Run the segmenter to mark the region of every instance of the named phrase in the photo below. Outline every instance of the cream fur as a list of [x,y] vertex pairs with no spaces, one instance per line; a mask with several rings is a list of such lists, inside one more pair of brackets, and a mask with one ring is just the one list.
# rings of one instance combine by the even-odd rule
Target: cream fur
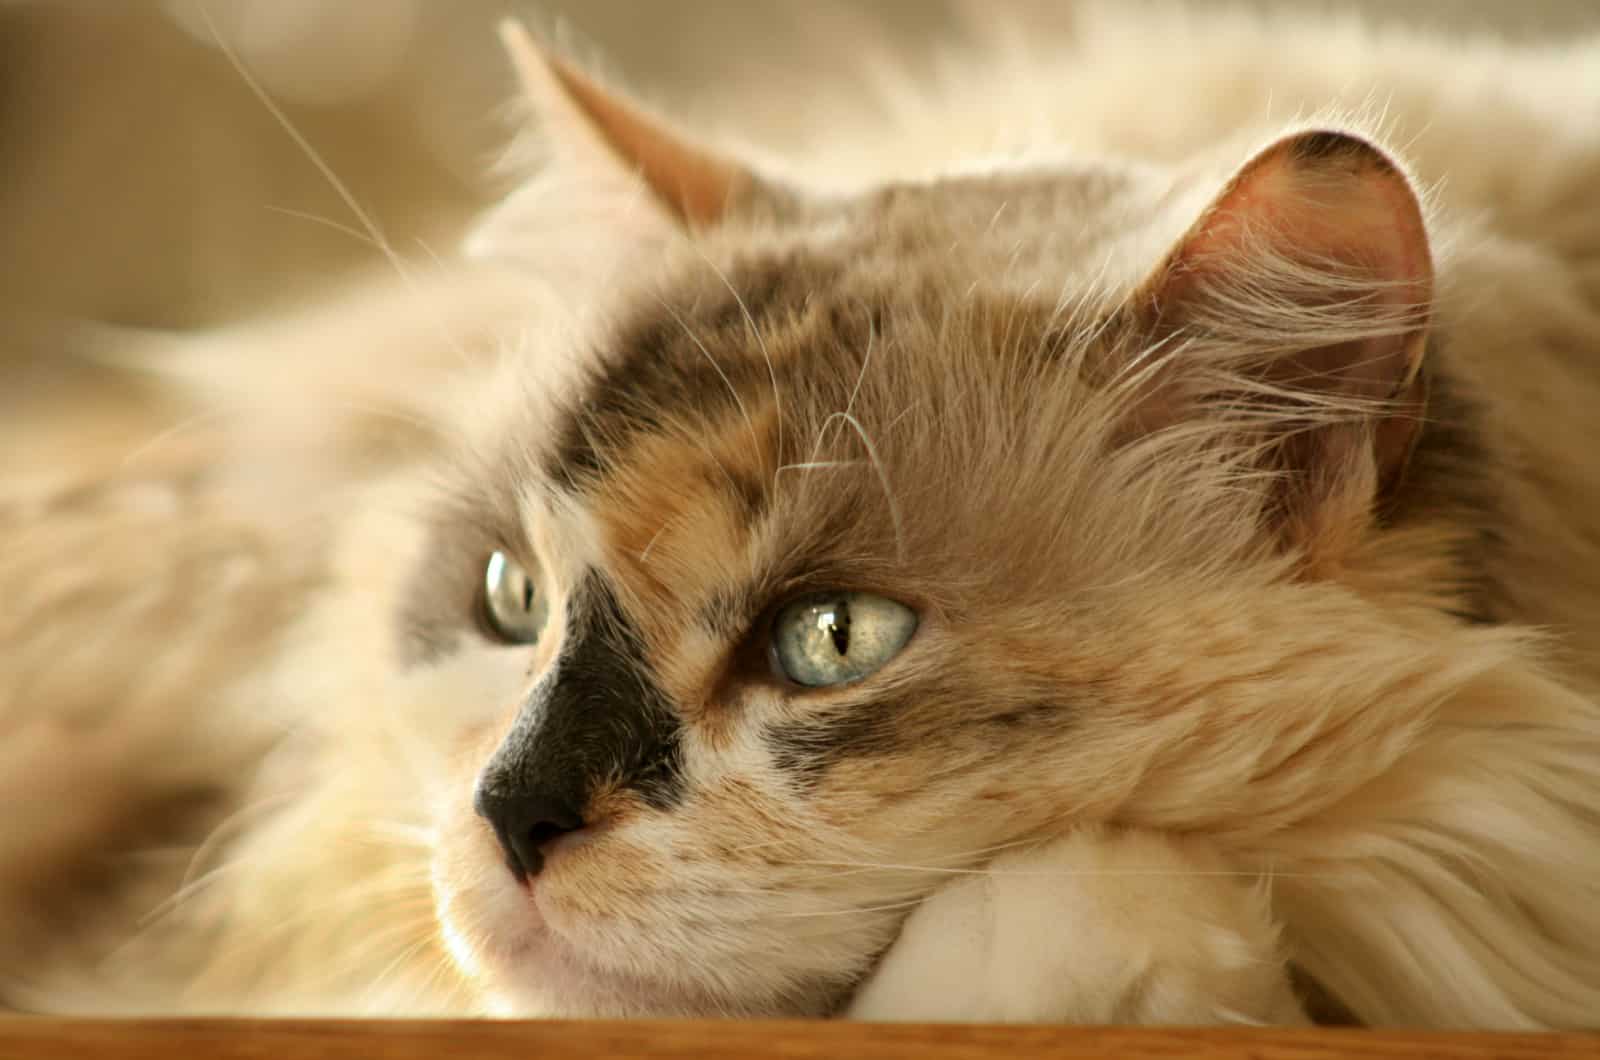
[[1285,978],[1268,888],[1241,876],[1203,847],[1149,835],[1103,835],[1091,830],[1045,847],[1001,854],[983,869],[939,889],[909,917],[897,942],[852,1000],[849,1018],[871,1020],[1047,1022],[1090,1024],[1295,1024],[1305,1020]]
[[[869,1018],[1297,1022],[1291,962],[1366,1024],[1509,1027],[1592,1027],[1600,1007],[1600,462],[1600,213],[1590,200],[1600,181],[1600,39],[1546,48],[1434,40],[1360,26],[1108,4],[1075,4],[1069,33],[985,33],[975,58],[951,58],[938,85],[898,84],[859,123],[825,90],[763,158],[776,215],[684,236],[636,183],[555,165],[474,235],[481,261],[339,297],[307,314],[184,343],[167,366],[247,427],[160,449],[152,490],[72,466],[0,486],[0,599],[25,602],[0,619],[0,791],[37,809],[0,827],[0,1001],[52,1011],[601,1014],[838,1012]],[[582,511],[528,482],[510,506],[558,591],[586,558],[622,569],[668,680],[684,684],[724,647],[681,632],[688,595],[797,548],[781,517],[824,510],[835,489],[859,504],[860,533],[928,561],[915,586],[941,613],[980,615],[1002,639],[932,622],[909,658],[955,691],[931,704],[927,749],[834,774],[823,802],[799,800],[748,720],[693,737],[693,798],[676,820],[630,818],[544,889],[557,943],[532,928],[464,794],[522,691],[530,659],[481,646],[407,669],[392,627],[412,570],[431,561],[424,515],[456,471],[483,481],[509,443],[530,480],[551,419],[620,310],[687,275],[723,274],[744,253],[840,254],[863,223],[848,195],[890,180],[967,172],[999,180],[1048,165],[1115,178],[1067,184],[1033,216],[911,215],[902,254],[853,262],[863,288],[933,292],[895,319],[921,350],[948,351],[958,399],[927,382],[926,363],[880,354],[817,406],[755,407],[725,431],[681,432],[736,469],[774,423],[816,439],[814,460],[873,465],[862,480],[807,477],[748,538],[669,468],[683,446],[666,444]],[[1369,526],[1358,468],[1286,559],[1258,540],[1256,478],[1228,423],[1178,428],[1101,461],[1095,447],[1164,364],[1243,383],[1251,354],[1301,335],[1293,304],[1251,295],[1329,276],[1261,265],[1207,332],[1137,362],[1104,394],[1083,380],[1032,401],[1033,434],[1004,434],[1030,372],[1023,302],[1040,300],[1052,325],[1098,321],[1149,276],[1246,157],[1287,131],[1332,123],[1381,143],[1424,192],[1436,279],[1432,327],[1480,409],[1498,500],[1490,625],[1461,622],[1458,550],[1477,530],[1451,503],[1381,534]],[[1024,707],[1033,693],[1017,674],[1095,693],[1076,731],[997,752],[935,742],[966,711]],[[1315,321],[1326,340],[1387,339],[1415,322],[1355,309]],[[176,856],[104,860],[135,822]],[[804,709],[761,691],[741,701],[746,717],[805,718]],[[1074,335],[1065,359],[1121,350],[1110,325]],[[1333,425],[1373,411],[1360,400],[1332,400],[1311,419]],[[945,401],[943,422],[893,418],[929,393]],[[815,336],[767,334],[780,365]],[[948,439],[991,440],[969,470]],[[570,270],[529,249],[530,241],[579,256]],[[1040,234],[1039,222],[1091,214],[1094,222]],[[972,573],[973,541],[1005,593]],[[969,240],[966,254],[931,245],[948,231]]]

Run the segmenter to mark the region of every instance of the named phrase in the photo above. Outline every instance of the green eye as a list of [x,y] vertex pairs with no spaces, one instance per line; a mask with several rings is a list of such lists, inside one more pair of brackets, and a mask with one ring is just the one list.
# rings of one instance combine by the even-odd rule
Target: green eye
[[531,644],[537,641],[547,621],[548,611],[544,596],[535,582],[523,568],[501,551],[494,551],[486,564],[484,587],[484,614],[491,631],[502,640],[511,644]]
[[786,605],[778,614],[773,630],[773,658],[783,676],[798,684],[813,687],[833,686],[860,680],[882,667],[901,651],[917,628],[917,615],[904,605],[884,597],[866,593],[838,592],[805,596]]

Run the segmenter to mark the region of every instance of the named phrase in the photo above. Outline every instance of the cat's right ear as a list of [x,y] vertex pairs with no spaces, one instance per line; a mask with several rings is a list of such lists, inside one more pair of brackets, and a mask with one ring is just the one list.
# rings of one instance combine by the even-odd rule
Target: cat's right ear
[[592,249],[613,240],[618,248],[663,243],[684,231],[713,226],[759,184],[747,168],[689,139],[662,120],[538,45],[520,22],[506,20],[499,32],[546,152],[541,174],[489,213],[469,237],[464,248],[470,257],[519,261],[549,261],[564,236]]

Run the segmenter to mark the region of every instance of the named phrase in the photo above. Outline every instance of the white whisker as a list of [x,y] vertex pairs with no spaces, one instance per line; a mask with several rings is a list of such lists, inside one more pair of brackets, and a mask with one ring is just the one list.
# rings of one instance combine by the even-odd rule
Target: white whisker
[[[884,872],[906,872],[934,875],[1033,878],[1167,877],[1194,878],[1212,877],[1260,879],[1266,870],[1111,869],[1006,869],[989,866],[972,868],[950,867],[895,863],[819,862],[797,862],[793,864],[838,867],[847,873]],[[1338,879],[1344,877],[1329,873],[1312,873],[1300,874],[1275,872],[1275,878],[1314,879]],[[830,877],[806,877],[810,879]]]
[[311,223],[333,230],[374,249],[381,250],[383,246],[366,233],[356,228],[316,214],[291,208],[269,204],[264,207],[268,211]]
[[[197,9],[213,41],[246,86],[317,170],[340,199],[355,217],[366,234],[369,244],[381,253],[401,279],[416,295],[421,293],[412,275],[373,217],[360,203],[348,186],[287,115],[256,78],[218,28],[206,2],[199,0]],[[470,356],[460,343],[441,326],[441,337],[454,351],[465,364],[471,361]]]
[[874,913],[914,908],[922,903],[923,898],[917,897],[877,905],[855,906],[833,910],[783,912],[768,914],[772,919],[782,920],[795,919],[819,919],[823,918],[857,916]]
[[867,451],[870,462],[879,480],[888,507],[895,536],[898,557],[902,562],[905,558],[904,535],[901,517],[886,471],[871,439],[860,422],[853,413],[839,412],[830,415],[823,425],[824,430],[828,422],[836,418],[849,424],[856,432]]
[[659,304],[674,320],[699,350],[716,372],[728,390],[745,421],[751,438],[752,445],[758,453],[760,449],[759,438],[752,419],[738,391],[715,358],[678,312],[664,301],[658,299]]
[[207,4],[203,2],[197,6],[208,31],[220,50],[250,90],[317,169],[366,230],[375,246],[387,249],[389,244],[377,224],[350,191],[348,187],[320,154],[309,142],[257,80],[216,26]]
[[641,563],[647,562],[650,554],[658,541],[671,525],[671,520],[663,523],[653,535],[647,543],[644,549],[640,552],[639,559]]
[[860,461],[833,460],[835,461],[811,461],[785,464],[778,467],[774,475],[785,471],[826,469],[844,467],[859,466]]
[[765,341],[745,301],[726,275],[705,253],[698,243],[690,243],[702,260],[718,278],[733,297],[757,343],[767,364],[777,419],[776,459],[780,459],[783,451],[783,405],[776,377],[775,366]]

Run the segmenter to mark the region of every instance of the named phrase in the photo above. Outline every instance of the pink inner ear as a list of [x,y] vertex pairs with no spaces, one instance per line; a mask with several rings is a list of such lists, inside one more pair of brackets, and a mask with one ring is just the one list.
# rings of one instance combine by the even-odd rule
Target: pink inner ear
[[[1304,414],[1276,397],[1263,402],[1283,431],[1271,461],[1290,473],[1278,510],[1283,526],[1299,541],[1349,539],[1326,529],[1349,518],[1364,518],[1374,500],[1393,491],[1401,480],[1423,416],[1426,381],[1421,369],[1432,293],[1432,268],[1422,211],[1404,173],[1378,149],[1356,137],[1336,132],[1308,132],[1284,138],[1254,157],[1238,171],[1139,294],[1159,333],[1186,330],[1238,371],[1306,397]],[[1166,378],[1153,380],[1148,398],[1135,413],[1141,427],[1206,414],[1211,391],[1189,389],[1193,379],[1207,379],[1204,367],[1190,376],[1181,357]],[[1323,421],[1313,409],[1347,410]],[[1250,399],[1234,393],[1224,403]]]
[[711,224],[721,219],[731,201],[753,182],[747,169],[686,140],[624,98],[607,91],[594,80],[538,46],[520,23],[509,19],[501,24],[501,36],[524,92],[551,146],[590,183],[621,184],[648,189],[667,212],[659,220],[693,224]]
[[745,170],[710,152],[692,146],[627,103],[604,91],[592,80],[562,61],[551,59],[551,68],[574,103],[584,112],[624,164],[635,169],[656,194],[685,222],[704,225],[716,222],[748,179]]
[[[1418,374],[1432,293],[1432,265],[1422,213],[1407,179],[1387,157],[1363,139],[1336,132],[1309,132],[1285,138],[1256,156],[1235,175],[1159,273],[1153,295],[1161,316],[1180,323],[1206,289],[1253,284],[1271,275],[1268,258],[1310,271],[1327,270],[1330,279],[1321,301],[1327,305],[1350,293],[1335,279],[1356,276],[1373,281],[1367,289],[1375,310],[1404,314],[1414,325],[1405,335],[1303,350],[1293,358],[1297,367],[1348,394],[1383,399],[1400,393]],[[1307,311],[1322,307],[1308,300]]]

